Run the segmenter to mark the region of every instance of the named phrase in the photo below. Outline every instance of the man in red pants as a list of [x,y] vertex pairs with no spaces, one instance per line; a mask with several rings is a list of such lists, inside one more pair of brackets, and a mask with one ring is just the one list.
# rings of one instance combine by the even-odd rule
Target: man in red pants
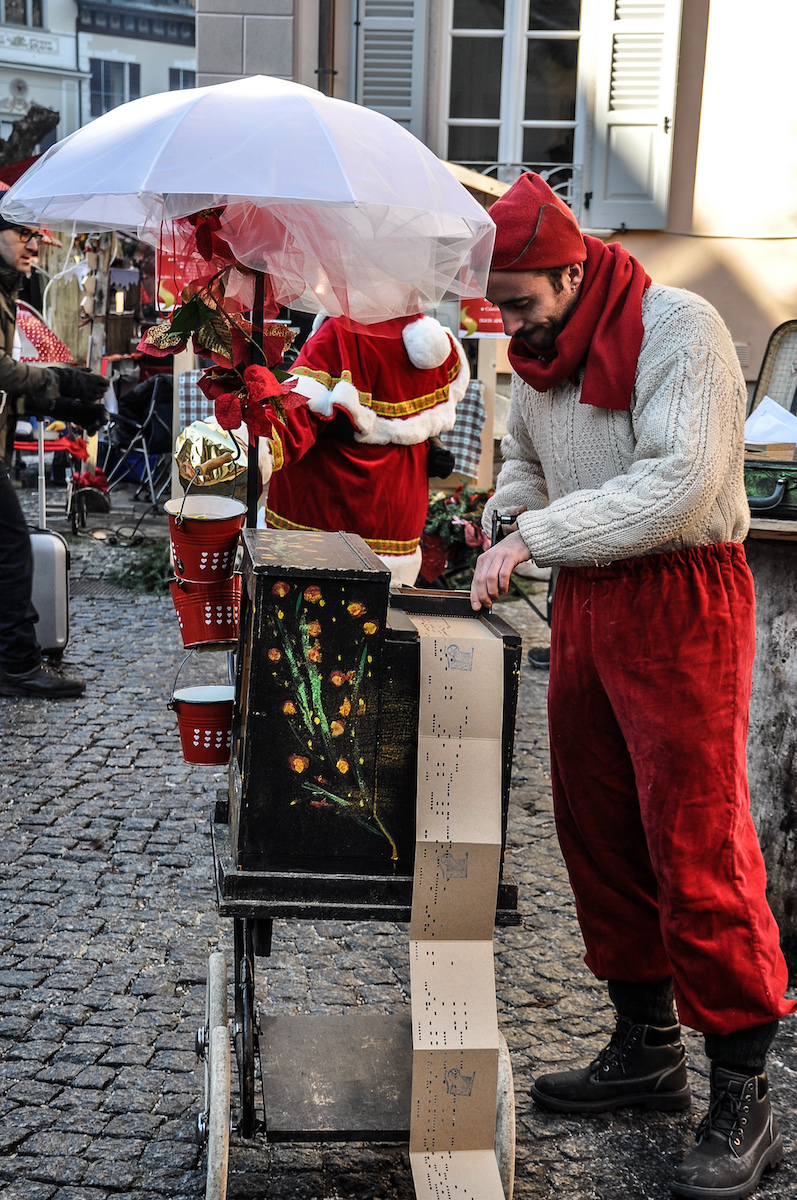
[[607,983],[618,1021],[610,1043],[588,1067],[540,1076],[531,1089],[538,1104],[560,1112],[598,1112],[633,1104],[669,1111],[689,1106],[690,1093],[678,1018],[703,1033],[711,1068],[711,1102],[693,1150],[676,1172],[671,1187],[676,1196],[743,1200],[783,1154],[770,1103],[764,1060],[781,1018],[797,1006],[783,997],[788,977],[774,920],[766,902],[764,865],[749,810],[745,754],[754,642],[754,592],[742,545],[750,519],[743,481],[743,429],[747,393],[730,335],[715,310],[698,295],[654,284],[622,246],[583,236],[572,214],[537,175],[523,175],[491,210],[498,229],[487,297],[501,308],[514,374],[503,468],[483,521],[489,530],[494,509],[516,513],[516,527],[478,560],[472,591],[473,607],[488,606],[507,588],[510,572],[522,561],[560,567],[553,613],[549,708],[553,794],[558,834],[572,884],[590,970]]

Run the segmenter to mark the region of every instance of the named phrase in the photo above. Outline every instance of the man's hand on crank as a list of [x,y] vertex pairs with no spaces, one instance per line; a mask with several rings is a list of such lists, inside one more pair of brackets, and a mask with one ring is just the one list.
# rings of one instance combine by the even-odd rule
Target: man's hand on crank
[[507,592],[511,573],[517,565],[530,559],[531,555],[520,533],[515,531],[499,541],[491,549],[484,552],[477,560],[470,592],[472,609],[477,610],[483,607],[490,608],[495,600]]

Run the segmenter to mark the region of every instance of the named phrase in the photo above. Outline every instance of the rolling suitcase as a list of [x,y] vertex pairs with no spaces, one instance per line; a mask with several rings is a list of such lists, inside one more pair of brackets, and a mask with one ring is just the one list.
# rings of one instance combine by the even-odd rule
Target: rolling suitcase
[[39,513],[38,527],[30,529],[34,563],[32,600],[39,616],[35,631],[43,654],[57,658],[63,653],[69,638],[69,551],[65,538],[57,532],[47,528],[46,508],[43,424],[38,422],[38,479]]
[[[797,464],[794,460],[794,447],[779,444],[775,446],[747,446],[745,457],[745,485],[752,516],[778,520],[797,520]],[[750,411],[754,412],[767,395],[792,415],[797,415],[797,320],[789,320],[775,329],[770,338],[756,385]]]

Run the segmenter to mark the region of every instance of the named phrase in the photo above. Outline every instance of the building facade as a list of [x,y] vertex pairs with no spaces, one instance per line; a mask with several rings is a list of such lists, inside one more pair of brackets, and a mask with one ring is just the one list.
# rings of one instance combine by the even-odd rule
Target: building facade
[[60,112],[58,128],[38,148],[42,149],[119,104],[136,97],[195,84],[195,12],[189,0],[0,0],[0,125],[0,137],[7,138],[14,124],[34,103]]
[[260,72],[318,87],[332,61],[332,95],[372,106],[404,124],[440,156],[510,182],[523,169],[539,170],[571,205],[583,227],[608,240],[621,240],[658,281],[699,291],[718,307],[730,328],[748,381],[755,379],[772,329],[797,313],[797,144],[790,55],[797,33],[797,9],[792,0],[759,0],[754,19],[739,0],[518,0],[197,0],[197,78],[200,85]]

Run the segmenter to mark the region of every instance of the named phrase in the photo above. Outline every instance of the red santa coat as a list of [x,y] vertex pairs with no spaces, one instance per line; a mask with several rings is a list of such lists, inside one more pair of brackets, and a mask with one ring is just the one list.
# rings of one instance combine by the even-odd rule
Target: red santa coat
[[288,411],[286,425],[274,425],[264,474],[270,475],[265,521],[269,527],[351,532],[361,535],[376,553],[388,559],[416,556],[427,510],[428,486],[427,465],[428,439],[453,428],[457,406],[471,377],[461,345],[434,318],[411,316],[379,327],[394,336],[352,332],[330,317],[306,343],[290,372],[298,377],[297,390],[308,397],[307,404]]

